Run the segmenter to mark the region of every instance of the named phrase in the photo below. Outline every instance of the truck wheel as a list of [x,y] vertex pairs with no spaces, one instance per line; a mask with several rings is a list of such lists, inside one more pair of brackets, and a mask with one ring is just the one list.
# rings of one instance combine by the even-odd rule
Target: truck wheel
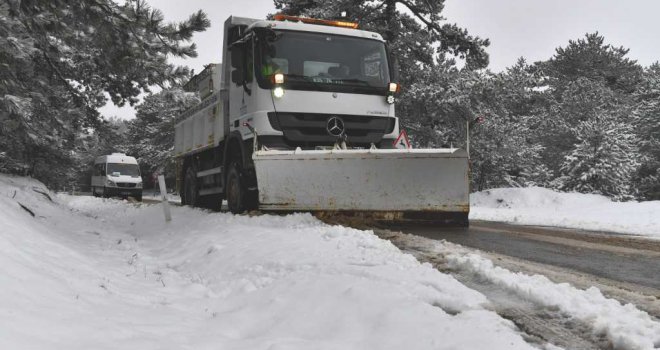
[[109,198],[109,196],[107,192],[105,185],[103,188],[102,197],[105,198]]
[[96,187],[92,187],[92,191],[93,197],[99,197],[99,194],[97,192]]
[[185,204],[193,207],[198,205],[197,178],[195,172],[192,167],[188,167],[184,180],[184,194]]
[[229,211],[235,214],[239,214],[251,210],[256,209],[258,205],[258,199],[257,192],[248,190],[245,180],[242,174],[240,166],[234,161],[230,166],[227,174],[226,191],[226,195]]
[[227,186],[226,188],[228,207],[230,211],[235,214],[239,214],[245,211],[245,187],[242,181],[239,168],[236,162],[230,163],[229,169],[227,175]]

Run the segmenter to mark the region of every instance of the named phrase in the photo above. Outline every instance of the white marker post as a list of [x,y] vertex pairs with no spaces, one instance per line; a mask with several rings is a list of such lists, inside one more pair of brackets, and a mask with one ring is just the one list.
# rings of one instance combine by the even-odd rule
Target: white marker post
[[170,211],[169,202],[167,196],[165,181],[164,176],[159,174],[158,179],[159,185],[163,204],[163,208],[166,222],[172,221],[171,220],[171,215]]

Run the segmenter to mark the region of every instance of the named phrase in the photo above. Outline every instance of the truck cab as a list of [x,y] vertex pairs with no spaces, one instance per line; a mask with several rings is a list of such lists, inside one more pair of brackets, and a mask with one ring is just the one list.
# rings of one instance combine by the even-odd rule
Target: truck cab
[[99,156],[95,159],[91,181],[92,193],[95,197],[103,196],[104,198],[111,197],[120,197],[125,198],[132,197],[138,201],[142,201],[142,179],[138,163],[136,159],[121,153],[114,153],[110,155]]
[[372,145],[382,148],[392,148],[392,143],[398,135],[398,122],[395,116],[393,95],[398,89],[395,72],[384,40],[379,34],[340,26],[348,22],[312,20],[282,16],[273,21],[259,21],[232,17],[227,22],[229,64],[225,64],[225,85],[228,90],[229,132],[238,131],[244,140],[253,137],[252,128],[258,132],[260,143],[272,149],[314,149],[320,147],[332,147],[341,136],[352,147],[368,148]]

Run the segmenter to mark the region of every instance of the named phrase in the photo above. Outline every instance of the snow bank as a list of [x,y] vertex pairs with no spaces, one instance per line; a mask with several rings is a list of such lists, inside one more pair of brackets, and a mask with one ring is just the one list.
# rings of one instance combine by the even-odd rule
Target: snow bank
[[[0,349],[45,349],[357,349],[530,349],[510,322],[485,309],[486,298],[426,264],[422,264],[371,233],[323,224],[308,215],[245,217],[172,207],[173,222],[166,224],[159,206],[131,205],[124,201],[59,195],[51,202],[32,188],[43,189],[43,185],[31,180],[0,175]],[[18,205],[17,200],[35,213],[34,217]]]
[[613,202],[605,196],[574,193],[562,193],[543,188],[533,187],[531,188],[509,188],[495,189],[474,193],[470,195],[471,205],[470,219],[505,222],[518,224],[552,226],[590,230],[598,230],[621,233],[642,235],[660,239],[660,201],[636,202]]
[[580,290],[566,283],[556,284],[544,276],[538,275],[531,276],[521,273],[515,273],[503,268],[495,266],[492,261],[472,253],[460,253],[449,243],[442,243],[435,246],[438,250],[444,253],[451,268],[466,271],[508,290],[525,299],[542,306],[556,309],[567,315],[583,321],[591,326],[595,336],[606,336],[613,349],[641,349],[651,350],[660,348],[660,322],[653,318],[647,313],[638,309],[632,304],[623,305],[616,300],[606,298],[595,286],[585,290]]

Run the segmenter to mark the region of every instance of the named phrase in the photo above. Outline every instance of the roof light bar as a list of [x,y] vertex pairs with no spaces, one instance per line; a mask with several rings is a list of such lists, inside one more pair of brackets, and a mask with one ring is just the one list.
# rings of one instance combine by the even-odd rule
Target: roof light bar
[[300,22],[308,24],[313,24],[331,26],[347,28],[354,29],[358,29],[358,23],[345,21],[327,20],[311,18],[303,17],[291,16],[280,14],[278,14],[273,17],[275,21],[291,21]]

